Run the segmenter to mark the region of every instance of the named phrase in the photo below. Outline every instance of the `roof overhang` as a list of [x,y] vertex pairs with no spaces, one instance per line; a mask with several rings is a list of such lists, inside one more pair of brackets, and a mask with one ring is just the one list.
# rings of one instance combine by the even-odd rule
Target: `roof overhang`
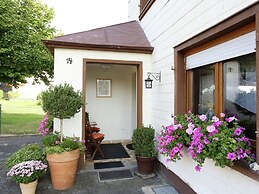
[[54,54],[54,48],[73,49],[89,50],[104,51],[122,52],[139,53],[148,54],[152,54],[152,53],[154,49],[153,47],[137,47],[118,45],[104,45],[92,44],[88,44],[76,43],[59,41],[51,40],[43,40],[43,42],[47,47],[52,54]]

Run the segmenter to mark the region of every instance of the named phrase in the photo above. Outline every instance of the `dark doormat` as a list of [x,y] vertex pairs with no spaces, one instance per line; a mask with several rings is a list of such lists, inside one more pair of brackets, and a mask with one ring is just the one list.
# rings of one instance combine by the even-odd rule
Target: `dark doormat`
[[98,163],[94,163],[94,169],[100,169],[111,168],[124,167],[123,163],[121,161],[118,161],[114,162],[110,162]]
[[126,147],[130,150],[134,150],[133,145],[131,144],[127,144]]
[[116,144],[101,144],[100,147],[103,152],[104,156],[104,158],[102,158],[100,154],[99,155],[98,151],[94,158],[94,160],[112,159],[121,158],[130,158],[129,154],[127,152],[124,148],[122,144],[120,143]]
[[133,176],[130,170],[129,169],[125,169],[125,170],[107,171],[103,172],[98,172],[98,174],[100,182],[109,181],[111,181],[123,179],[128,179],[133,178]]

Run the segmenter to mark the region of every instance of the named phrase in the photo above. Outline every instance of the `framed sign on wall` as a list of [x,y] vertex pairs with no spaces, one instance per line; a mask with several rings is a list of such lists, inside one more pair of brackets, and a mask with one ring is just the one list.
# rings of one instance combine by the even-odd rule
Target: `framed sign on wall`
[[111,94],[112,80],[110,79],[105,79],[97,78],[96,81],[96,96],[99,97],[111,97],[112,93]]

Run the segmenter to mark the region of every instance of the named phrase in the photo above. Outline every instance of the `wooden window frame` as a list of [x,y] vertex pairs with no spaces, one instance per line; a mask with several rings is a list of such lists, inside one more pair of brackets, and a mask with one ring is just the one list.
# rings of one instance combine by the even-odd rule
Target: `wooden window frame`
[[141,20],[145,15],[151,7],[156,0],[140,0],[140,6],[139,4],[140,10],[139,20]]
[[[256,31],[256,50],[259,51],[259,3],[255,1],[255,3],[245,9],[230,17],[220,23],[216,25],[188,40],[174,47],[174,65],[175,87],[174,110],[174,114],[183,114],[187,112],[191,104],[187,97],[192,93],[188,89],[188,83],[190,86],[191,81],[186,70],[185,60],[186,56],[193,54],[224,42],[233,38],[249,32],[249,31],[254,30]],[[259,52],[256,52],[256,101],[259,102]],[[255,173],[250,170],[245,169],[242,167],[236,166],[232,169],[235,169],[244,174],[258,181],[259,181],[259,176]],[[256,160],[259,164],[259,122],[257,122],[256,127]],[[259,103],[256,103],[256,111],[259,113]],[[216,98],[217,104],[224,99]],[[258,113],[255,119],[259,120],[259,114]],[[218,113],[222,107],[219,107],[217,110]],[[250,27],[244,27],[250,24]],[[220,93],[216,95],[220,97]],[[220,72],[219,68],[217,71]],[[222,82],[223,85],[223,79]]]

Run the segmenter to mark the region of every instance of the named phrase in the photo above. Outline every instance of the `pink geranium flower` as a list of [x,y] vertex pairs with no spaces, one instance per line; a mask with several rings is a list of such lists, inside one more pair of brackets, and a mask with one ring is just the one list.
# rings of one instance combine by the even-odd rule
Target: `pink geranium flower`
[[236,159],[236,154],[234,152],[230,152],[228,153],[226,158],[232,161]]
[[226,121],[230,123],[230,122],[234,121],[238,121],[237,120],[235,117],[235,116],[227,118],[226,117]]
[[235,135],[240,136],[241,132],[242,134],[242,129],[240,128],[236,128],[234,132]]
[[215,116],[212,117],[212,122],[219,122],[219,118]]
[[207,116],[203,114],[198,116],[200,120],[201,119],[203,121],[205,121],[207,118]]
[[195,165],[195,169],[198,173],[199,171],[200,173],[201,167],[197,165],[196,167]]
[[211,126],[207,126],[206,130],[210,133],[214,132],[216,129],[212,124]]

